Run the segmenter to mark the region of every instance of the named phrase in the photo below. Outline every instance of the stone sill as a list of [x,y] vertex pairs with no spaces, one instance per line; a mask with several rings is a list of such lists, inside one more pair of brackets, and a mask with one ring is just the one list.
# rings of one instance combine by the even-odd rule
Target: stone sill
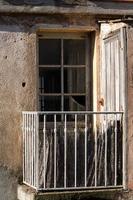
[[117,199],[116,196],[121,196],[122,192],[122,189],[115,189],[97,190],[90,190],[76,191],[72,191],[50,192],[40,193],[42,192],[37,193],[36,191],[25,185],[18,185],[18,189],[17,193],[18,197],[18,200],[78,200],[98,200],[116,200],[120,198],[120,200],[122,200],[122,198],[118,197]]

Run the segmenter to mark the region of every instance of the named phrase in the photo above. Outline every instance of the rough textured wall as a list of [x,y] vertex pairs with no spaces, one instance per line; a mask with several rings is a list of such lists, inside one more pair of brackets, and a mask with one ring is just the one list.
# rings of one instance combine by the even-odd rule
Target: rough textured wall
[[17,178],[14,173],[6,169],[7,168],[0,167],[0,200],[17,200],[16,188],[17,186]]
[[42,16],[37,17],[35,16],[19,16],[13,17],[5,16],[1,16],[0,19],[0,84],[0,165],[7,166],[15,171],[22,170],[22,133],[21,129],[22,123],[22,110],[36,110],[36,99],[37,77],[36,52],[36,31],[38,27],[45,25],[45,27],[55,27],[59,25],[66,27],[77,26],[84,26],[91,29],[95,27],[95,22],[93,18],[89,17],[84,18],[79,16],[74,18],[69,17],[52,16],[54,17]]
[[[13,25],[1,25],[0,28],[0,164],[7,166],[12,169],[16,171],[21,166],[22,154],[21,143],[22,133],[21,129],[22,121],[22,110],[31,110],[35,109],[35,101],[36,87],[35,85],[36,81],[35,48],[35,42],[36,42],[34,34],[30,34],[24,31],[21,27]],[[23,81],[25,83],[25,87],[22,86]]]
[[[36,31],[38,30],[38,26],[41,30],[44,28],[54,28],[63,27],[67,28],[74,27],[82,27],[88,30],[91,29],[96,29],[95,20],[88,16],[75,16],[75,18],[71,18],[71,16],[63,16],[65,17],[57,16],[16,16],[0,16],[0,167],[1,165],[0,174],[0,184],[1,188],[0,191],[0,195],[4,198],[0,200],[16,200],[16,195],[17,181],[18,177],[22,172],[22,132],[21,128],[22,124],[22,110],[36,110],[37,79],[38,75],[37,73],[36,50]],[[7,195],[4,189],[7,185],[8,190]],[[8,186],[10,182],[10,188]]]
[[133,27],[129,27],[128,29],[127,42],[127,50],[128,72],[128,78],[127,76],[128,84],[128,103],[127,101],[128,109],[128,186],[133,189],[133,147],[132,149],[133,145]]
[[0,200],[16,200],[17,182],[17,176],[21,176],[22,172],[22,132],[21,128],[22,124],[22,110],[35,110],[36,81],[36,58],[35,54],[36,44],[36,35],[25,31],[24,27],[21,25],[10,24],[8,20],[5,24],[0,18],[0,167]]
[[86,16],[84,17],[77,16],[73,18],[65,16],[66,17],[55,16],[51,17],[45,16],[46,17],[40,16],[39,17],[33,16],[18,16],[14,17],[4,16],[0,18],[0,165],[4,165],[16,171],[20,167],[21,169],[22,163],[22,150],[21,146],[22,134],[21,128],[22,122],[22,117],[21,112],[24,110],[35,110],[37,89],[37,76],[36,45],[36,32],[38,28],[42,27],[41,29],[49,27],[59,27],[59,25],[66,28],[79,26],[81,28],[82,26],[86,28],[95,29],[96,27],[94,19]]

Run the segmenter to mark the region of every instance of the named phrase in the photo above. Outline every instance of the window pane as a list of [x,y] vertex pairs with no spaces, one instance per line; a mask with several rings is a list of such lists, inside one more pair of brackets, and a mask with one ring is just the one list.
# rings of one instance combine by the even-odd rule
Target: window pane
[[64,39],[64,64],[67,65],[84,65],[85,63],[85,40],[66,39],[65,41]]
[[59,39],[39,39],[39,64],[42,65],[60,65],[61,51],[61,40]]
[[64,71],[64,92],[67,93],[85,93],[85,68],[65,68]]
[[39,76],[40,80],[39,87],[40,93],[60,93],[61,91],[61,69],[59,68],[40,68]]
[[39,99],[40,106],[38,107],[40,107],[40,111],[60,111],[61,109],[61,97],[59,96],[40,96]]
[[85,111],[85,96],[80,96],[76,95],[78,96],[71,96],[65,97],[64,102],[64,110],[67,111]]

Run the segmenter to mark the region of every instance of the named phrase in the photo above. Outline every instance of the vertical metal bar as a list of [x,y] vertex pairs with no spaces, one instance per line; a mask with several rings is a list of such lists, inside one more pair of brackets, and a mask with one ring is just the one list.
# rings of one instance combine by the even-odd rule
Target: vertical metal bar
[[28,149],[29,153],[28,151],[29,156],[28,160],[29,166],[29,183],[31,186],[31,138],[30,137],[31,133],[30,135],[31,131],[31,119],[30,121],[31,117],[31,114],[29,114],[28,117]]
[[31,184],[33,187],[33,114],[31,114]]
[[56,136],[57,132],[57,126],[56,117],[56,113],[54,116],[54,188],[56,188],[56,140],[57,134]]
[[30,183],[32,186],[32,161],[33,159],[32,154],[32,141],[33,137],[32,136],[33,132],[32,125],[32,114],[30,114],[30,177],[31,175],[30,179]]
[[75,188],[77,185],[77,114],[75,114]]
[[34,187],[34,113],[32,116],[32,184]]
[[28,182],[30,185],[30,114],[28,114]]
[[36,116],[34,113],[34,145],[33,149],[34,159],[34,174],[33,172],[34,180],[34,187],[36,187],[36,166],[35,168],[36,164]]
[[105,171],[105,186],[107,186],[107,115],[106,113],[105,120],[105,167],[104,165]]
[[[97,127],[95,127],[94,131],[95,129],[95,188],[97,185]],[[94,114],[94,116],[95,116],[95,115]]]
[[26,112],[26,181],[28,184],[28,115]]
[[85,116],[85,178],[84,176],[85,180],[85,187],[87,187],[87,119],[88,117],[86,113]]
[[36,149],[37,143],[36,145],[37,141],[37,132],[36,134],[37,130],[37,127],[36,129],[37,125],[37,114],[34,115],[35,119],[34,118],[35,122],[35,136],[34,134],[35,138],[35,142],[34,140],[35,146],[35,167],[34,165],[35,171],[35,175],[34,179],[35,183],[34,181],[35,187],[37,187],[37,147]]
[[65,113],[65,118],[64,131],[64,188],[66,188],[66,161],[67,157],[66,159],[67,153],[66,155],[67,147],[67,134],[66,136],[67,132],[67,124],[66,126],[67,120],[67,116]]
[[32,126],[31,122],[32,124],[31,117],[32,119],[32,114],[29,114],[29,177],[30,185],[32,185],[31,181],[32,179],[31,171],[32,167],[31,168],[32,156],[31,152],[32,148],[31,146],[32,142],[32,136],[31,138],[32,130]]
[[29,170],[29,174],[30,186],[31,184],[31,114],[29,114],[29,168],[30,172]]
[[39,187],[39,115],[40,114],[36,113],[36,188],[38,191]]
[[25,181],[25,114],[22,114],[23,122],[22,128],[23,140],[23,181]]
[[[63,45],[64,47],[63,43],[63,39],[61,39],[61,111],[65,110],[64,109],[64,74],[63,61],[63,56],[64,58],[63,53],[63,47],[64,49]],[[63,117],[62,115],[61,117]]]
[[123,149],[122,153],[123,157],[123,188],[126,189],[127,189],[126,174],[126,124],[125,113],[124,113],[121,118],[123,119],[121,119],[122,121],[122,125],[123,131],[120,132],[123,132],[123,148],[121,149]]
[[46,140],[45,142],[46,136],[46,115],[44,115],[44,120],[43,133],[43,144],[44,142],[43,146],[44,150],[44,156],[43,154],[44,158],[44,190],[46,186]]
[[114,119],[115,123],[115,177],[114,184],[116,187],[117,183],[117,114],[115,114],[115,121]]
[[29,177],[29,114],[27,114],[27,181],[29,185],[29,180],[30,182]]
[[27,124],[27,112],[25,115],[25,133],[26,137],[25,140],[26,138],[25,145],[25,171],[26,169],[25,177],[25,181],[28,182],[27,179],[28,168],[27,165],[27,154],[28,148],[27,150],[28,144],[27,142],[28,140],[27,134],[28,136],[27,129],[28,129]]

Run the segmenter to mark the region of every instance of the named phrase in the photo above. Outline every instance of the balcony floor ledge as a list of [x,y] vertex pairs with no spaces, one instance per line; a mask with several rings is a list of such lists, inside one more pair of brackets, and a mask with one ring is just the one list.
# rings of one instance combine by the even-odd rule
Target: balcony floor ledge
[[18,185],[17,193],[18,199],[19,200],[115,200],[119,199],[120,200],[124,200],[123,198],[119,198],[122,196],[123,190],[121,189],[109,189],[91,190],[65,191],[61,191],[43,192],[37,192],[33,189],[28,186],[24,185]]

